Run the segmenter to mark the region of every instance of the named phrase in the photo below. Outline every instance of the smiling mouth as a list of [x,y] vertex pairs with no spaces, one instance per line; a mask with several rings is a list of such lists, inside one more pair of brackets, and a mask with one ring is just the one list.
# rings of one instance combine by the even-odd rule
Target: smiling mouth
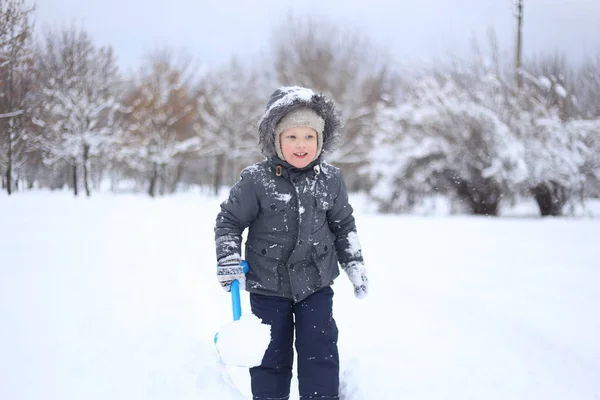
[[308,154],[306,153],[294,153],[295,156],[301,158],[305,157]]

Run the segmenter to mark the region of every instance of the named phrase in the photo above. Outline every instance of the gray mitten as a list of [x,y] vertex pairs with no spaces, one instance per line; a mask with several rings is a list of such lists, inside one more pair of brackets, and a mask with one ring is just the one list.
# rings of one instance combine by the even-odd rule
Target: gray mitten
[[223,288],[228,292],[231,290],[231,285],[234,280],[238,280],[241,288],[245,288],[245,276],[243,268],[240,264],[239,258],[235,259],[225,260],[220,262],[217,266],[217,279]]
[[368,287],[369,283],[367,274],[366,269],[363,263],[359,262],[352,262],[341,267],[346,273],[354,287],[354,291],[355,297],[359,299],[363,299],[367,295],[368,291]]

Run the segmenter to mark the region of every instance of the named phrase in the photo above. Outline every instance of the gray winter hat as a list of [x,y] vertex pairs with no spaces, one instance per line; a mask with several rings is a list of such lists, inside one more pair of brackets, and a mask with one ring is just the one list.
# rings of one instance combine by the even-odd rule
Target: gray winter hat
[[285,130],[289,128],[301,126],[309,127],[315,130],[317,134],[317,147],[316,158],[320,155],[323,145],[323,132],[325,123],[322,117],[313,110],[306,107],[302,107],[293,110],[286,114],[277,124],[274,131],[275,147],[278,157],[284,160],[280,140],[280,134]]

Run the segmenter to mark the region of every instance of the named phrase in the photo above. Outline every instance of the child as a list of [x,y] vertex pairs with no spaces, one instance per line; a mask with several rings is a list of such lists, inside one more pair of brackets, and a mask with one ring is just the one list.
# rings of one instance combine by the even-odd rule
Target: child
[[[338,262],[353,284],[355,296],[360,299],[367,295],[368,281],[354,219],[341,171],[321,160],[322,154],[333,149],[341,124],[332,100],[309,89],[297,87],[282,87],[275,91],[268,102],[259,126],[259,144],[262,153],[267,159],[242,171],[240,180],[232,187],[229,197],[222,205],[216,221],[215,234],[218,265],[217,277],[222,286],[229,292],[232,280],[238,279],[249,293],[252,312],[265,323],[271,325],[271,341],[260,366],[250,369],[253,399],[288,399],[292,374],[294,330],[296,335],[295,345],[298,356],[298,380],[301,399],[338,399],[339,374],[338,331],[332,315],[333,281],[339,275]],[[240,266],[242,231],[249,227],[245,249],[245,258],[251,267],[245,276]]]

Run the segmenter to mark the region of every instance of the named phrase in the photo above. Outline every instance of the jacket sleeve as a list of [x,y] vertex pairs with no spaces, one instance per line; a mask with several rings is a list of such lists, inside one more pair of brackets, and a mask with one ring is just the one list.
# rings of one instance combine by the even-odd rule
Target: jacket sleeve
[[346,268],[352,264],[357,263],[363,263],[362,250],[358,237],[357,230],[353,213],[353,209],[349,202],[347,190],[342,173],[338,170],[339,186],[339,190],[333,206],[328,212],[327,216],[330,229],[336,237],[335,246],[339,262],[342,268]]
[[217,216],[214,230],[215,234],[216,253],[217,263],[235,263],[240,261],[241,257],[241,251],[242,233],[252,222],[258,214],[259,210],[259,205],[254,183],[250,174],[242,172],[240,180],[231,188],[229,196],[220,206],[221,210]]

